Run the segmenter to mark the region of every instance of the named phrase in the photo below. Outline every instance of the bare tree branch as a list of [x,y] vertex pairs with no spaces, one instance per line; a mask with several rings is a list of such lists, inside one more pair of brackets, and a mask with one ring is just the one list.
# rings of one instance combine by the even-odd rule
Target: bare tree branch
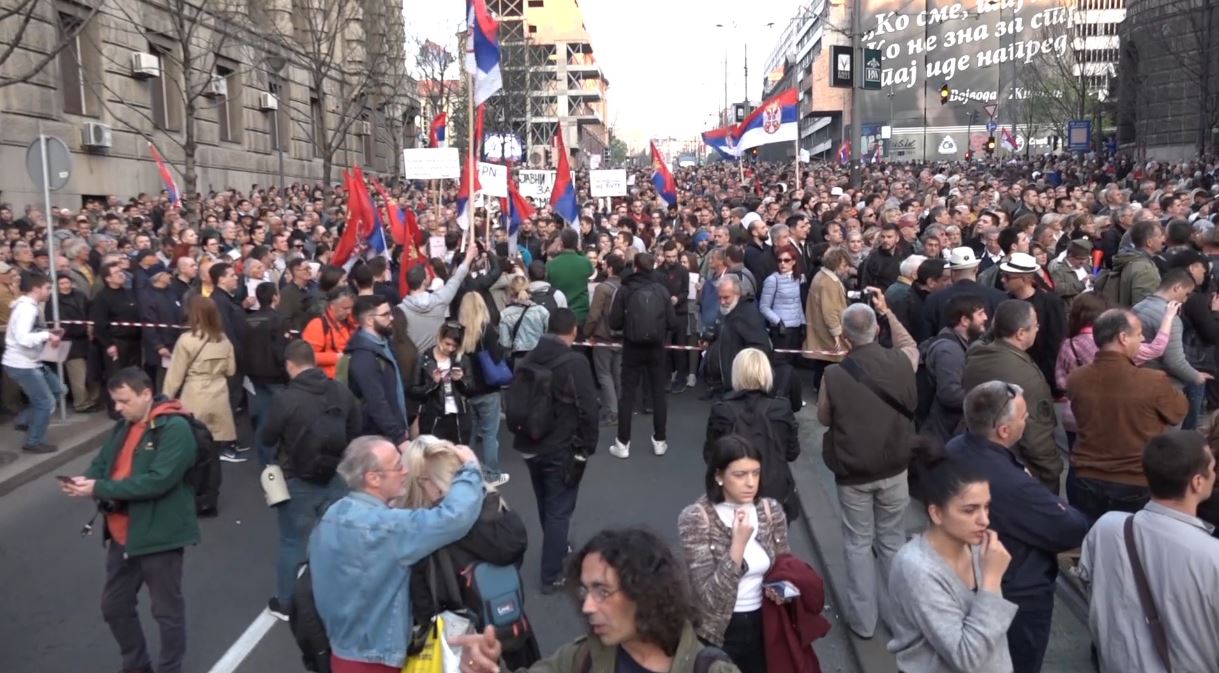
[[[36,76],[70,44],[88,25],[98,13],[102,5],[102,0],[93,0],[96,4],[90,8],[86,15],[70,26],[65,26],[58,13],[52,8],[60,34],[59,40],[32,64],[17,74],[0,76],[0,88],[26,82]],[[16,38],[0,52],[0,71],[10,59],[18,47],[22,45],[22,39],[27,33],[27,29],[34,16],[39,4],[38,0],[24,0],[10,10],[0,11],[0,23],[19,14],[22,14],[21,22],[13,34]]]

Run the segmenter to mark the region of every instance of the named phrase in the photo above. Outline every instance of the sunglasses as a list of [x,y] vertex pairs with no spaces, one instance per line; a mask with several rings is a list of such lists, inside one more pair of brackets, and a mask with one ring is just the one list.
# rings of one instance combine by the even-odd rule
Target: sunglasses
[[789,257],[778,258],[778,263],[791,263],[795,260]]

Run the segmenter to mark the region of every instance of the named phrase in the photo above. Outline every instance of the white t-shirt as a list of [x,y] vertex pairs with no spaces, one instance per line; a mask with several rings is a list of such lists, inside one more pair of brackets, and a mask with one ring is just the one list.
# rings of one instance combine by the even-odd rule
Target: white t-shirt
[[444,411],[445,415],[458,413],[457,405],[453,392],[453,385],[449,377],[451,374],[452,362],[451,358],[447,358],[443,359],[437,358],[437,367],[442,373],[442,387],[445,393],[444,398]]
[[753,532],[745,548],[743,558],[747,568],[738,585],[737,600],[733,612],[751,612],[761,608],[763,599],[762,583],[771,565],[771,560],[756,538],[759,524],[756,505],[737,505],[725,502],[715,504],[715,509],[720,521],[731,529],[733,525],[736,509],[741,508],[746,509],[750,523],[753,527]]

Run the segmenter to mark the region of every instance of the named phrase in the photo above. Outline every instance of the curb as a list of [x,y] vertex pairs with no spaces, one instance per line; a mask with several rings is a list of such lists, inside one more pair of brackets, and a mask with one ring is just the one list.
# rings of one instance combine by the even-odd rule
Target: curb
[[109,423],[93,429],[82,429],[68,437],[68,442],[61,446],[60,450],[26,466],[13,474],[0,479],[0,497],[7,495],[24,485],[39,478],[76,459],[86,455],[97,448],[98,441],[113,428]]
[[[801,455],[793,465],[793,475],[797,483],[796,493],[801,513],[801,520],[809,533],[814,551],[823,570],[829,606],[840,615],[839,624],[846,629],[845,613],[846,561],[842,551],[844,546],[841,530],[841,522],[829,493],[816,475],[817,467],[809,461],[820,460],[820,426],[809,419],[800,419]],[[847,629],[847,639],[857,670],[863,673],[891,673],[894,669],[894,659],[885,646],[888,634],[883,624],[878,624],[877,634],[871,639],[861,639]]]

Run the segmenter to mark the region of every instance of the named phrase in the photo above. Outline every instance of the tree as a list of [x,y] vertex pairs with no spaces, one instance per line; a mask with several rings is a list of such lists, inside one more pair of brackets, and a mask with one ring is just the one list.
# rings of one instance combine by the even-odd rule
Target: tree
[[616,136],[612,136],[609,145],[610,163],[614,166],[622,166],[626,160],[629,154],[629,148],[625,142]]
[[[102,4],[100,0],[92,0],[93,5],[85,4],[83,13],[66,16],[57,11],[52,3],[35,0],[18,0],[11,6],[0,7],[0,45],[0,88],[29,81],[41,72],[77,39],[99,12]],[[44,50],[41,45],[33,44],[40,32],[30,29],[31,25],[40,18],[57,27],[56,38]],[[39,9],[47,9],[52,17],[38,17]],[[34,55],[31,59],[26,59],[24,51]]]
[[429,39],[416,36],[413,40],[414,51],[416,55],[415,75],[426,107],[426,122],[430,125],[431,119],[450,108],[455,92],[456,84],[453,78],[453,73],[456,57],[449,49]]

